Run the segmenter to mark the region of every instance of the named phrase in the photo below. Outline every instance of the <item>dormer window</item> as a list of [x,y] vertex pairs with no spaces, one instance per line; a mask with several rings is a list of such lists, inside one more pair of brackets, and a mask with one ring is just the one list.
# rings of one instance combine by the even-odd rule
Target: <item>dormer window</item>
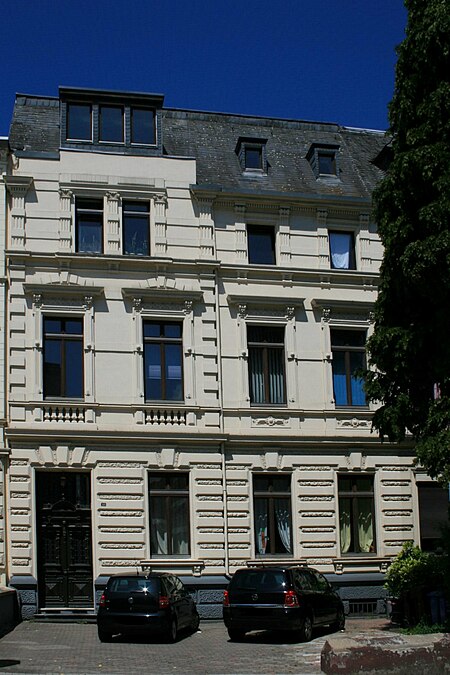
[[100,106],[99,113],[99,141],[118,143],[123,143],[124,139],[124,126],[123,122],[124,114],[123,107],[119,106]]
[[310,164],[316,178],[339,178],[339,156],[338,154],[339,146],[335,145],[321,144],[313,143],[310,148],[306,156],[306,158]]
[[266,145],[267,139],[263,139],[240,137],[236,148],[236,152],[243,172],[253,174],[266,174],[268,166],[266,151]]
[[153,110],[137,108],[131,108],[131,144],[141,144],[150,145],[155,143],[155,115]]
[[66,148],[75,148],[90,152],[113,153],[130,155],[159,156],[163,153],[162,136],[162,109],[164,97],[158,94],[144,94],[137,92],[120,92],[103,90],[60,87],[61,133],[61,147]]
[[90,142],[92,139],[92,106],[87,104],[75,104],[69,103],[67,106],[67,138],[71,140],[82,141],[86,141]]

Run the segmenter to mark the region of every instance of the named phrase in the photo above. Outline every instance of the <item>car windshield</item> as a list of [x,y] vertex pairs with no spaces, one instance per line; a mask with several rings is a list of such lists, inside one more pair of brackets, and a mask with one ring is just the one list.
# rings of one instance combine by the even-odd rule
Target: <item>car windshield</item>
[[237,574],[231,582],[234,588],[245,590],[263,591],[283,589],[286,585],[286,580],[285,573],[281,571],[263,570],[247,570]]
[[138,592],[149,593],[153,595],[157,595],[159,591],[159,579],[139,577],[118,577],[110,580],[108,587],[110,592],[117,593],[129,593]]

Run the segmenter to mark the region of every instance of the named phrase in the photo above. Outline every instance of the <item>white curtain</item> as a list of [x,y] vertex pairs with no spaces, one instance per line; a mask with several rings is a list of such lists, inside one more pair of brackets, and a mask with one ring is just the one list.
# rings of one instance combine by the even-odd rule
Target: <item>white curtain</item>
[[264,499],[255,499],[255,532],[257,549],[259,554],[265,554],[268,540],[267,535],[268,530],[267,525],[267,501]]
[[152,555],[167,555],[168,551],[168,547],[167,526],[165,516],[165,507],[164,500],[160,499],[151,499],[151,531]]
[[330,248],[332,264],[332,267],[336,269],[349,269],[350,265],[350,255],[351,235],[346,233],[330,233]]
[[291,536],[290,515],[290,511],[286,500],[280,500],[275,501],[275,509],[276,521],[279,535],[283,545],[288,553],[291,553]]
[[358,522],[358,526],[359,544],[361,552],[373,552],[373,536],[372,501],[369,499],[359,499],[358,502],[359,517]]
[[339,511],[340,533],[340,544],[341,554],[345,554],[349,551],[351,543],[351,532],[350,513],[351,503],[350,499],[339,499]]
[[188,528],[188,500],[184,497],[172,499],[172,550],[173,554],[185,555],[189,553]]

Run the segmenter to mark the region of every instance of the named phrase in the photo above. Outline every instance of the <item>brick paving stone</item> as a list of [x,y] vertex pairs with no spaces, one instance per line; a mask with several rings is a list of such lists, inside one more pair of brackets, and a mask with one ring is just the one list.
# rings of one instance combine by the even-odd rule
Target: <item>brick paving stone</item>
[[[138,639],[134,640],[116,639],[111,643],[99,643],[95,624],[70,623],[40,623],[29,621],[21,624],[0,640],[0,673],[59,675],[90,675],[102,673],[106,675],[126,674],[133,675],[140,673],[155,674],[254,675],[276,674],[317,675],[322,672],[320,668],[320,654],[329,632],[325,630],[317,631],[312,641],[307,644],[291,642],[284,637],[269,633],[251,633],[240,643],[231,643],[222,622],[202,622],[201,631],[193,635],[182,635],[177,644],[166,644],[153,640]],[[354,620],[348,622],[347,632],[351,635],[381,634],[386,625],[386,621],[372,620]]]

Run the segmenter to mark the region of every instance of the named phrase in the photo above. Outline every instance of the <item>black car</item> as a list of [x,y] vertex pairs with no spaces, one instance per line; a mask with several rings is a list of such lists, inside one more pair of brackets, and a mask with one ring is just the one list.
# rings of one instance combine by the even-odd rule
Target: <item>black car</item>
[[290,631],[304,641],[309,641],[312,637],[313,627],[320,625],[331,625],[334,630],[342,630],[345,625],[345,616],[342,602],[325,577],[313,568],[296,566],[288,567],[255,567],[243,568],[236,571],[224,593],[223,608],[223,618],[231,640],[240,640],[247,631],[264,630]]
[[199,617],[194,600],[179,578],[175,575],[163,573],[152,573],[147,575],[139,574],[120,574],[111,576],[101,597],[97,617],[98,637],[103,642],[110,641],[113,635],[117,633],[126,634],[145,633],[149,635],[159,634],[172,642],[176,641],[179,629],[188,628],[194,633],[199,625]]

